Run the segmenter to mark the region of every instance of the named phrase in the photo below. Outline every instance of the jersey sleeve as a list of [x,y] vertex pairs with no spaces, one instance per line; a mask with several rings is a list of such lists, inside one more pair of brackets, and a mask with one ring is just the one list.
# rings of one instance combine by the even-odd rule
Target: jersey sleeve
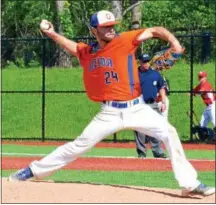
[[129,43],[130,43],[135,46],[139,46],[139,45],[141,42],[137,40],[140,34],[141,35],[145,30],[145,28],[142,29],[134,30],[126,32],[121,33],[122,37],[123,38]]
[[78,43],[77,44],[77,55],[78,59],[82,59],[82,58],[88,51],[88,47],[90,47],[86,44],[82,42]]

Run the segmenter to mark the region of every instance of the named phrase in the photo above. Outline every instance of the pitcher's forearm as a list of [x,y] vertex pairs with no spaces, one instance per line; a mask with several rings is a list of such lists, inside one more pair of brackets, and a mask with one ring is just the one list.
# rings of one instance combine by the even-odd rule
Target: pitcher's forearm
[[54,32],[47,34],[48,36],[63,48],[65,49],[72,54],[76,56],[77,56],[77,43],[55,32]]
[[139,41],[144,41],[151,38],[159,38],[170,43],[171,47],[176,51],[174,52],[181,52],[182,50],[182,48],[179,42],[175,36],[169,31],[166,28],[162,27],[153,27],[151,28],[147,28],[138,38]]

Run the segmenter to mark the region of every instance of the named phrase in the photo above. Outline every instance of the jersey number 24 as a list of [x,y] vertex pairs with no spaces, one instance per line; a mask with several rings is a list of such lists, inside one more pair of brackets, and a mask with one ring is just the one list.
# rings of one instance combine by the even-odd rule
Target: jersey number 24
[[119,82],[117,81],[119,81],[118,77],[118,73],[111,71],[107,72],[105,72],[105,82],[106,84],[110,84],[114,82],[113,81]]

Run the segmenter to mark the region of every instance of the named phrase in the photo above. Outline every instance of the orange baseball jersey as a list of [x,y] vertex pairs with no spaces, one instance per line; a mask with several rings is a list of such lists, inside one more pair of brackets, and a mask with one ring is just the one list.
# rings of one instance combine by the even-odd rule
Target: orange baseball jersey
[[78,56],[80,63],[83,68],[83,78],[86,91],[88,96],[91,100],[99,102],[106,101],[125,101],[133,99],[141,95],[141,90],[139,82],[138,71],[137,65],[135,57],[135,52],[140,43],[137,39],[138,37],[145,29],[138,29],[140,30],[135,30],[121,33],[116,35],[114,39],[106,45],[104,49],[99,49],[97,42],[93,45],[88,45],[83,43],[79,43],[77,48]]
[[[208,81],[204,81],[206,82],[197,85],[193,90],[195,94],[199,93],[199,91],[213,91],[213,89],[211,85]],[[215,93],[200,93],[204,103],[207,105],[212,104],[216,99],[216,95],[213,94]]]

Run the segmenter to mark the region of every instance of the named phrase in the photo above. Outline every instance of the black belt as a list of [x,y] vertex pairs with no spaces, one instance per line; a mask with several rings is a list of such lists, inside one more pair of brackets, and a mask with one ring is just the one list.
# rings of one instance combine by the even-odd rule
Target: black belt
[[153,99],[148,99],[150,100],[145,100],[145,103],[148,104],[152,104],[156,101]]

